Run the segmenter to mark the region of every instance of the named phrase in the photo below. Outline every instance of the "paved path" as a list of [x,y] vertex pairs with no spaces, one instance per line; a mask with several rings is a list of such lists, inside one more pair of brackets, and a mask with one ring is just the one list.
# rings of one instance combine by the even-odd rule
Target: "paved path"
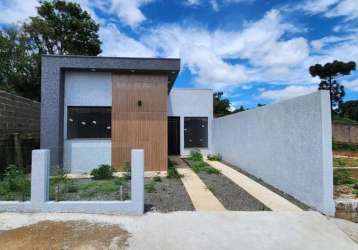
[[[81,220],[108,225],[116,225],[127,231],[130,236],[128,240],[128,249],[175,250],[196,250],[200,249],[211,250],[223,249],[261,250],[357,250],[358,246],[334,223],[317,212],[268,212],[264,211],[256,212],[176,212],[164,214],[158,213],[148,213],[143,216],[115,216],[80,214],[65,214],[7,213],[0,213],[0,231],[35,223],[42,220],[60,221]],[[33,230],[32,234],[41,233]],[[93,241],[98,240],[94,236]],[[69,239],[63,238],[64,242]]]
[[176,168],[179,173],[184,176],[181,179],[186,190],[191,200],[196,211],[225,211],[224,207],[221,203],[206,186],[196,173],[191,170],[183,160],[178,157],[172,157],[171,155],[170,159],[176,163]]
[[298,212],[303,210],[298,207],[284,198],[275,193],[248,177],[242,174],[236,170],[220,162],[216,161],[205,161],[210,165],[215,168],[221,171],[221,173],[231,180],[243,189],[262,203],[268,207],[273,211],[289,211]]

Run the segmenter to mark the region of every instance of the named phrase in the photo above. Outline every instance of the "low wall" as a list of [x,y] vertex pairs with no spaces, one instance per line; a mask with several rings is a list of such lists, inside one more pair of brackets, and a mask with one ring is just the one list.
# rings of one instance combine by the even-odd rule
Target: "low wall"
[[335,208],[333,198],[333,175],[332,158],[331,119],[329,95],[328,91],[320,91],[311,94],[294,98],[286,101],[223,117],[214,119],[213,144],[214,151],[221,154],[224,160],[243,169],[282,191],[291,195],[300,201],[328,215],[334,215]]
[[346,124],[337,123],[333,123],[332,127],[333,137],[333,141],[336,142],[341,143],[358,144],[358,125]]

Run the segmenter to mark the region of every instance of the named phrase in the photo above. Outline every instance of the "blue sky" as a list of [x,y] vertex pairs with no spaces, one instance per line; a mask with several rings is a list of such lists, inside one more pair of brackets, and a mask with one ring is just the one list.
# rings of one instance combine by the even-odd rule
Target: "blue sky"
[[[176,82],[176,87],[187,87],[210,88],[223,91],[235,106],[253,107],[260,103],[270,103],[315,91],[319,80],[311,77],[308,72],[308,67],[313,64],[330,62],[335,59],[346,61],[358,61],[358,0],[305,0],[301,1],[259,0],[105,0],[76,0],[101,26],[100,33],[104,56],[169,57],[181,57],[182,67],[181,72]],[[30,16],[36,13],[35,7],[39,4],[36,0],[16,0],[12,1],[0,0],[0,25],[25,21]],[[346,100],[358,99],[358,71],[353,74],[340,80],[346,88]]]

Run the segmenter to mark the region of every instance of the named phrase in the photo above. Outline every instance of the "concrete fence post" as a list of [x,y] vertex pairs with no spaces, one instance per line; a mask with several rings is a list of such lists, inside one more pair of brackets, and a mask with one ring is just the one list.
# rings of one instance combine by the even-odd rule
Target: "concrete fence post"
[[37,203],[37,204],[46,202],[48,199],[48,188],[49,178],[48,174],[50,165],[50,150],[44,149],[40,150],[32,150],[31,177],[31,203]]
[[134,205],[135,203],[135,213],[138,214],[143,214],[144,212],[144,150],[142,149],[133,149],[131,152],[131,199],[133,203]]

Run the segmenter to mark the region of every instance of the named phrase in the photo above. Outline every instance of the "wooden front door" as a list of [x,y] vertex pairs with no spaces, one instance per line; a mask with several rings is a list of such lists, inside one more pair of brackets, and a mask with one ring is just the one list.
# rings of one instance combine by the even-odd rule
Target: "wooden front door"
[[116,170],[122,170],[125,163],[130,161],[130,153],[131,149],[145,149],[145,171],[167,171],[167,109],[168,87],[168,80],[166,75],[117,74],[112,74],[112,164]]

